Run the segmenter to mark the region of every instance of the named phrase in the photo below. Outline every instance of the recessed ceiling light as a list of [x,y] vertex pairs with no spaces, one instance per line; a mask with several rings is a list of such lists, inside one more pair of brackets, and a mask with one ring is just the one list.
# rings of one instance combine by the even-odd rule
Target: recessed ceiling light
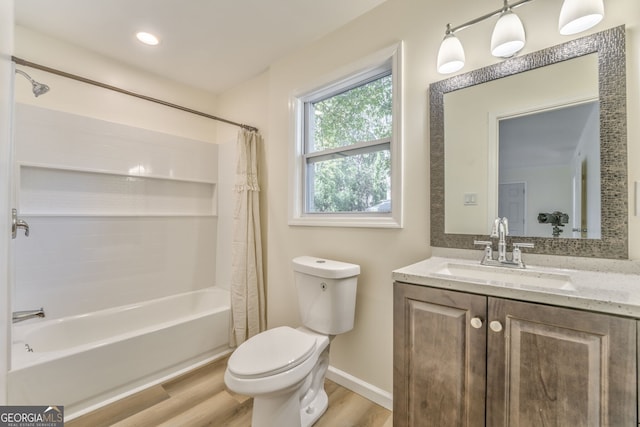
[[137,39],[141,42],[148,45],[154,46],[158,44],[159,42],[158,38],[152,34],[145,32],[138,32],[136,35]]

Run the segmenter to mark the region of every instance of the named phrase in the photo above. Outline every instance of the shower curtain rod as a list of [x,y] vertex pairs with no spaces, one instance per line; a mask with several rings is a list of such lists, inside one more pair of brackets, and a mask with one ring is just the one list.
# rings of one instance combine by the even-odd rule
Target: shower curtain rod
[[89,84],[148,101],[156,103],[190,113],[243,128],[250,131],[258,132],[258,128],[244,124],[239,123],[189,108],[178,105],[155,98],[133,92],[76,75],[28,61],[14,56],[10,57],[16,64],[38,69],[43,71]]

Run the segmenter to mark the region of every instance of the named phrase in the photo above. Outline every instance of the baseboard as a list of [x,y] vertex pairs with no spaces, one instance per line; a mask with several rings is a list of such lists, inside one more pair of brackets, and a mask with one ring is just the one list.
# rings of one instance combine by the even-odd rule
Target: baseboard
[[364,381],[332,366],[329,366],[326,376],[326,378],[354,392],[391,411],[393,408],[393,398],[392,394],[385,391]]

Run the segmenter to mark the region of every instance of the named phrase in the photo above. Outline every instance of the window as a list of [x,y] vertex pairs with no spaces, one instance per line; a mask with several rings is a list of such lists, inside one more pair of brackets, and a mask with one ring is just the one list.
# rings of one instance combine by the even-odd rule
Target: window
[[290,223],[309,225],[375,226],[399,227],[401,217],[399,127],[399,98],[397,59],[397,51],[381,63],[296,98],[297,107],[296,174],[294,187],[298,190],[294,198],[294,208]]

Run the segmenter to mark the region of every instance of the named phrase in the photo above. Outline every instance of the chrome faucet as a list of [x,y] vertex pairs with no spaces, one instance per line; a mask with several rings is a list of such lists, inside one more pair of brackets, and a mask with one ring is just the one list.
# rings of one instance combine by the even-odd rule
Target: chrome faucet
[[502,263],[507,260],[506,255],[506,242],[505,237],[509,234],[508,227],[508,219],[505,217],[501,218],[496,218],[493,227],[491,237],[497,238],[499,239],[498,246],[498,262]]
[[43,318],[45,317],[45,313],[43,307],[38,310],[33,310],[21,311],[13,312],[12,318],[12,322],[15,323],[34,318],[38,317]]
[[507,258],[507,249],[506,238],[509,234],[508,219],[505,217],[495,219],[490,237],[494,238],[498,238],[498,255],[496,260],[493,257],[492,241],[474,241],[475,245],[484,245],[483,257],[480,264],[484,265],[503,266],[507,267],[524,268],[526,267],[522,259],[522,255],[521,248],[532,248],[535,246],[531,243],[513,243],[513,249],[511,259]]

